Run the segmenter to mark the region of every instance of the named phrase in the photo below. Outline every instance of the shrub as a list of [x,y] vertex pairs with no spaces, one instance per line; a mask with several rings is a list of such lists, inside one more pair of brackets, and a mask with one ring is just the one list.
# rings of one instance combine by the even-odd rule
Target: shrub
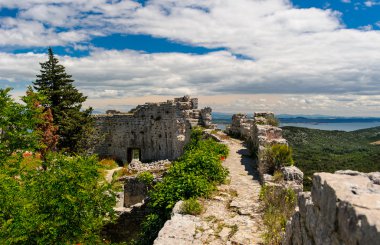
[[169,218],[172,209],[179,200],[183,200],[194,199],[198,197],[206,197],[210,195],[213,190],[215,190],[216,184],[221,183],[226,179],[228,172],[221,164],[221,157],[226,157],[228,154],[228,147],[217,142],[212,139],[203,139],[203,132],[201,128],[195,128],[192,132],[190,142],[186,145],[184,154],[177,161],[173,163],[169,170],[161,182],[157,183],[149,192],[150,201],[149,203],[151,214],[147,216],[143,223],[143,227],[138,244],[151,244],[167,218]]
[[278,119],[274,116],[270,115],[269,114],[266,118],[267,122],[267,124],[273,126],[278,127],[280,123]]
[[143,171],[145,172],[142,172],[137,175],[137,179],[142,182],[146,184],[147,186],[151,186],[153,182],[154,178],[154,175],[151,173],[147,171]]
[[7,175],[0,167],[0,241],[6,241],[10,244],[72,244],[77,242],[95,244],[100,241],[100,230],[104,224],[113,219],[114,215],[115,196],[111,189],[110,185],[103,181],[98,170],[99,166],[96,157],[69,157],[56,154],[48,157],[45,163],[48,169],[44,170],[38,169],[21,171],[17,177]]
[[288,146],[283,144],[275,144],[271,146],[266,148],[262,157],[264,161],[266,161],[268,169],[268,173],[272,174],[275,172],[274,171],[278,170],[282,167],[286,166],[290,166],[294,165],[294,161],[292,157],[292,151],[291,147]]
[[197,215],[201,214],[203,210],[203,206],[199,203],[197,199],[193,198],[190,198],[190,199],[183,201],[183,202],[180,208],[180,212],[183,214]]
[[293,215],[295,209],[296,203],[296,194],[292,189],[275,186],[264,185],[261,189],[260,194],[260,199],[262,203],[264,209],[263,220],[264,227],[263,238],[265,244],[280,244],[284,234],[287,220]]
[[275,172],[274,170],[273,178],[273,182],[278,183],[284,180],[284,176],[282,172],[277,170]]

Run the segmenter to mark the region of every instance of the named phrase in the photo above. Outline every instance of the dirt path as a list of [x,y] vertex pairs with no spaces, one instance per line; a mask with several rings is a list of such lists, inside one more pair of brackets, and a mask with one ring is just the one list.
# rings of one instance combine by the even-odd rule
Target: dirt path
[[105,178],[108,183],[111,183],[112,181],[112,177],[115,171],[119,171],[118,170],[122,169],[122,167],[118,167],[110,170],[106,170],[106,173]]
[[230,179],[229,183],[218,187],[218,193],[211,198],[204,201],[205,212],[200,217],[201,222],[196,225],[195,243],[208,244],[261,244],[260,231],[260,227],[262,227],[262,222],[260,210],[259,199],[260,186],[256,169],[255,161],[249,157],[249,151],[240,140],[231,139],[227,141],[230,149],[230,155],[222,164],[230,170]]

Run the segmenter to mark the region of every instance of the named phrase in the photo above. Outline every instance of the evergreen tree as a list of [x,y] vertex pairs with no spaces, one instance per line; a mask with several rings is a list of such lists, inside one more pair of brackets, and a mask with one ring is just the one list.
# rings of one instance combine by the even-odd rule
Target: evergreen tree
[[59,64],[59,60],[54,55],[53,51],[50,47],[48,50],[48,59],[45,63],[40,63],[41,67],[40,73],[37,77],[37,79],[33,84],[35,90],[47,97],[47,104],[44,106],[51,109],[53,117],[54,123],[58,128],[59,141],[57,146],[58,150],[63,150],[69,152],[76,153],[82,150],[80,147],[87,136],[87,131],[92,128],[94,123],[91,117],[92,108],[82,110],[82,104],[87,98],[74,87],[72,76],[67,74],[63,65]]

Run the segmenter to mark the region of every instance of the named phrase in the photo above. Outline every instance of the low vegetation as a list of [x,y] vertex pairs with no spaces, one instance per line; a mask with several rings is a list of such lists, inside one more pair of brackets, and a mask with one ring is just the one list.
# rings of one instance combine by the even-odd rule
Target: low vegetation
[[142,172],[137,175],[137,179],[145,184],[145,185],[150,186],[153,184],[154,176],[153,174],[147,171],[143,171],[145,172]]
[[278,119],[279,118],[274,117],[276,116],[269,115],[266,117],[267,123],[267,124],[273,126],[278,127],[280,123]]
[[53,244],[100,243],[100,230],[104,224],[111,221],[114,217],[115,196],[106,182],[102,181],[102,177],[98,170],[100,166],[95,157],[68,157],[61,154],[50,154],[45,161],[46,170],[33,164],[31,169],[21,167],[25,160],[23,156],[17,154],[0,163],[0,241],[5,241],[9,244]]
[[107,170],[110,170],[118,167],[118,165],[115,160],[111,159],[102,159],[99,163],[101,167]]
[[272,174],[277,170],[278,170],[282,167],[286,166],[290,166],[294,165],[294,161],[292,155],[292,148],[284,144],[274,144],[274,145],[267,147],[263,153],[262,157],[264,161],[266,161],[268,169],[268,173]]
[[310,191],[313,172],[335,172],[336,170],[347,169],[355,170],[363,172],[367,172],[380,171],[380,146],[370,144],[380,140],[380,127],[359,130],[351,132],[337,131],[328,131],[295,127],[283,127],[283,136],[286,138],[293,149],[293,156],[299,168],[305,173],[304,182],[304,188]]
[[293,215],[296,204],[296,194],[292,189],[288,188],[284,188],[280,186],[271,186],[265,185],[261,187],[260,195],[260,199],[262,202],[264,212],[263,217],[264,230],[263,235],[264,243],[274,245],[280,244],[284,234],[287,220]]
[[228,172],[221,164],[221,159],[228,155],[228,146],[218,143],[212,139],[204,139],[202,129],[198,128],[192,131],[190,143],[186,146],[184,155],[174,162],[161,182],[157,183],[149,193],[150,201],[149,206],[152,211],[146,218],[142,225],[142,233],[137,244],[151,244],[156,237],[160,229],[164,223],[170,216],[171,211],[175,204],[180,200],[187,200],[199,197],[206,197],[210,195],[213,190],[215,190],[216,185],[221,183],[226,179]]
[[194,198],[190,198],[190,199],[183,201],[183,202],[180,208],[180,212],[183,214],[197,215],[201,214],[203,210],[203,206],[202,205],[198,200]]

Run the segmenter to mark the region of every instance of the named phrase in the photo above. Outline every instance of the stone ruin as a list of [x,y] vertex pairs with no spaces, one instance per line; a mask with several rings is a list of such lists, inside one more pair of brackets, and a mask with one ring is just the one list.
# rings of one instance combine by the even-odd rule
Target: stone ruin
[[101,132],[105,135],[105,139],[95,147],[95,152],[102,158],[108,157],[123,162],[130,162],[134,159],[144,162],[166,159],[172,160],[178,158],[183,152],[183,147],[189,140],[191,128],[196,126],[213,127],[211,123],[211,108],[198,109],[198,99],[186,96],[159,103],[148,103],[138,106],[129,113],[124,113],[110,109],[107,114],[95,116],[97,126]]
[[[232,116],[232,122],[230,126],[226,128],[227,134],[245,140],[251,152],[257,159],[258,172],[259,172],[262,183],[267,184],[274,185],[271,174],[269,170],[268,164],[263,156],[267,148],[275,144],[288,144],[286,140],[282,136],[282,129],[276,126],[269,125],[268,118],[274,118],[274,114],[271,112],[255,112],[253,118],[249,118],[246,114],[236,114]],[[297,192],[302,191],[303,174],[301,170],[294,166],[280,168],[284,178],[285,187],[290,187]]]
[[282,244],[291,245],[315,244],[319,245],[326,244],[340,244],[355,245],[359,244],[368,245],[366,244],[376,245],[380,244],[380,173],[378,172],[367,174],[349,170],[347,171],[338,171],[334,174],[328,173],[316,173],[313,177],[313,184],[311,192],[303,192],[298,195],[298,207],[291,220],[287,223],[285,240]]
[[226,131],[228,135],[239,138],[246,139],[249,137],[251,131],[253,120],[253,119],[248,118],[247,114],[243,114],[239,113],[240,114],[235,114],[232,116],[232,120],[231,125],[227,126],[225,131]]
[[[287,224],[283,244],[288,245],[306,245],[345,244],[349,245],[364,244],[380,244],[380,172],[371,173],[367,174],[349,170],[338,171],[334,174],[328,173],[315,173],[313,177],[313,184],[311,192],[302,192],[303,173],[297,168],[293,166],[281,169],[286,184],[278,187],[283,188],[290,187],[298,193],[298,204],[294,214]],[[253,119],[249,119],[245,114],[234,115],[231,126],[226,129],[227,133],[244,139],[252,152],[257,156],[258,168],[263,184],[279,186],[272,181],[273,176],[269,175],[267,171],[265,159],[260,157],[265,148],[274,144],[288,144],[282,136],[282,129],[268,124],[266,118],[273,117],[273,113],[264,113],[255,113]]]

